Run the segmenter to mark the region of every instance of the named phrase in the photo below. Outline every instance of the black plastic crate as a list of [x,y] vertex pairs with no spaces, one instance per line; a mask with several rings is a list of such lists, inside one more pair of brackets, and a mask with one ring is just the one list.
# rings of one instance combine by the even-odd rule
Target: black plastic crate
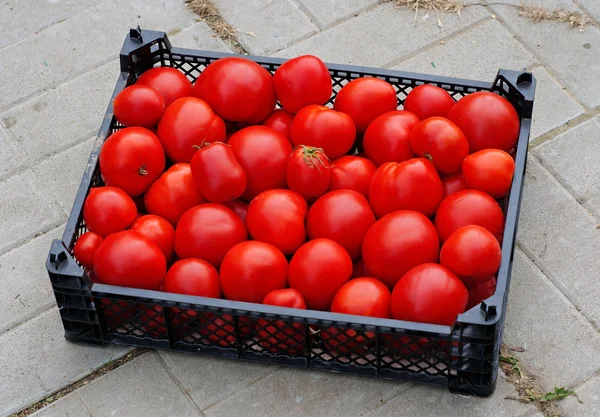
[[[355,66],[328,64],[333,80],[334,92],[329,104],[343,85],[358,77],[376,77],[386,80],[394,86],[401,104],[411,88],[424,83],[434,84],[445,89],[456,99],[473,92],[487,90],[505,97],[513,104],[522,120],[516,153],[516,168],[510,194],[502,203],[506,219],[502,248],[502,260],[498,275],[495,295],[460,316],[453,327],[286,308],[95,284],[73,258],[72,249],[77,239],[86,229],[82,218],[83,204],[91,186],[102,185],[98,164],[98,155],[104,139],[120,127],[113,117],[111,100],[82,180],[62,240],[53,241],[46,263],[67,339],[73,342],[141,346],[278,364],[302,368],[319,369],[391,379],[413,381],[448,387],[451,392],[485,396],[493,393],[498,373],[498,365],[525,169],[536,79],[530,73],[500,70],[492,83],[466,80]],[[172,47],[165,33],[137,29],[127,36],[120,55],[121,71],[112,98],[150,67],[169,66],[181,69],[192,82],[208,64],[230,54],[177,48]],[[284,60],[276,58],[245,56],[273,72]]]

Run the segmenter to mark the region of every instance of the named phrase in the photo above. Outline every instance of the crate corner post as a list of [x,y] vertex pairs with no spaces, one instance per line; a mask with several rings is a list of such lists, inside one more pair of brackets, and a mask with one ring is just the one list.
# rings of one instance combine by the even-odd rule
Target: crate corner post
[[122,72],[136,73],[140,73],[153,67],[153,54],[158,50],[171,50],[171,44],[165,32],[149,30],[144,30],[137,26],[137,28],[131,29],[129,33],[125,38],[123,45],[120,52],[120,66]]

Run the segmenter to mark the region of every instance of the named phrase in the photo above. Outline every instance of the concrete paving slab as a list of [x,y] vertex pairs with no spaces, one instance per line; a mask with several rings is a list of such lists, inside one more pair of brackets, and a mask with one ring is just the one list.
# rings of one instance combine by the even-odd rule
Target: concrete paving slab
[[182,393],[166,371],[157,353],[152,352],[143,355],[107,374],[106,374],[76,392],[94,417],[114,416],[143,417],[201,416],[200,412],[183,392]]
[[[71,383],[80,379],[105,363],[122,356],[129,350],[124,347],[95,347],[87,345],[77,345],[64,340],[64,332],[57,308],[54,308],[32,320],[0,336],[0,358],[4,358],[0,371],[0,380],[3,388],[0,392],[0,416],[5,416],[37,401]],[[112,393],[108,397],[115,397]]]
[[2,116],[2,121],[17,143],[27,153],[29,162],[38,161],[48,156],[66,149],[96,134],[99,129],[119,75],[119,61],[115,60],[42,95],[9,112]]
[[544,166],[571,192],[578,202],[582,204],[595,215],[600,220],[600,189],[597,184],[600,179],[600,168],[597,157],[600,152],[600,119],[596,118],[583,123],[534,149],[533,152]]
[[600,335],[563,295],[518,248],[515,253],[504,338],[504,342],[510,347],[523,347],[525,352],[510,352],[522,361],[530,373],[536,376],[539,383],[549,392],[555,387],[576,386],[590,377],[600,368]]
[[298,5],[291,0],[249,0],[245,1],[233,0],[213,0],[213,4],[217,7],[224,19],[235,27],[238,41],[248,52],[258,55],[267,55],[287,47],[295,41],[318,31],[318,27],[299,9]]
[[6,89],[0,97],[0,113],[5,111],[14,103],[31,96],[35,93],[46,90],[62,82],[70,80],[81,73],[89,70],[113,57],[117,57],[124,39],[130,28],[140,25],[145,28],[162,30],[166,32],[187,27],[196,22],[196,15],[185,8],[180,0],[110,0],[76,16],[0,51],[0,70],[4,85],[13,85],[19,87]]
[[522,202],[518,239],[519,243],[526,254],[592,324],[596,329],[600,329],[600,304],[597,299],[600,292],[600,282],[597,275],[600,265],[598,250],[600,246],[600,231],[594,218],[581,206],[575,200],[534,158],[529,157]]
[[58,204],[44,189],[33,172],[29,170],[0,182],[0,194],[1,198],[0,211],[0,218],[2,222],[0,229],[0,255],[21,242],[33,236],[37,233],[58,225],[61,217]]
[[479,6],[471,7],[463,13],[461,18],[448,14],[444,14],[444,26],[439,28],[433,17],[424,22],[413,23],[413,13],[407,13],[406,9],[397,8],[391,3],[385,3],[352,19],[347,20],[280,52],[274,55],[289,58],[304,54],[314,54],[326,61],[331,62],[379,67],[389,64],[408,54],[416,51],[433,42],[438,41],[490,15],[486,9]]
[[240,389],[233,395],[203,411],[207,417],[243,417],[319,416],[323,416],[326,409],[326,416],[358,416],[367,412],[409,388],[409,384],[316,371],[282,368],[244,389]]
[[12,172],[19,167],[22,162],[23,154],[14,143],[11,139],[8,132],[7,132],[0,123],[0,179],[10,176]]
[[[13,43],[35,34],[46,28],[64,21],[88,9],[101,3],[106,0],[86,0],[40,1],[5,0],[0,9],[0,26],[2,29],[2,37],[0,37],[0,49]],[[31,18],[35,15],[35,19]]]
[[225,52],[232,52],[226,43],[216,36],[205,22],[199,22],[172,35],[169,35],[172,45],[178,47]]
[[31,417],[93,417],[92,415],[81,400],[76,392],[74,392],[60,399],[51,405],[40,410],[31,415]]
[[380,0],[297,0],[298,3],[303,5],[308,11],[315,18],[317,23],[320,28],[330,26],[346,18],[354,17],[363,10],[380,2]]
[[575,389],[578,397],[569,397],[557,403],[559,409],[563,412],[565,416],[572,417],[587,417],[600,415],[600,372],[599,375],[586,382],[586,383]]
[[52,240],[60,237],[65,227],[61,226],[7,253],[0,258],[0,285],[2,289],[0,293],[0,334],[49,309],[55,302],[54,296],[45,266],[44,260],[48,254]]
[[166,364],[183,386],[200,409],[205,409],[271,373],[275,371],[278,367],[261,364],[195,355],[188,355],[172,352],[160,352]]

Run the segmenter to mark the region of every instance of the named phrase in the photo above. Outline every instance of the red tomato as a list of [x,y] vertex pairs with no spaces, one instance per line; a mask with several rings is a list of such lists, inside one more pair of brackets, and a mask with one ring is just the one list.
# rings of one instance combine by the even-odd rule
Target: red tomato
[[357,156],[346,155],[334,160],[331,164],[331,177],[328,191],[344,189],[353,190],[367,197],[370,183],[373,176],[377,169],[374,163],[369,160],[369,159]]
[[152,68],[144,72],[136,82],[137,85],[146,85],[156,90],[163,98],[165,102],[165,107],[167,107],[177,99],[190,96],[192,91],[192,84],[182,72],[174,68],[168,67]]
[[224,205],[225,205],[231,209],[244,223],[246,218],[246,217],[249,205],[249,204],[242,200],[238,199],[237,199],[224,203]]
[[463,226],[470,225],[478,225],[484,227],[489,231],[501,242],[503,233],[504,223],[504,218],[502,210],[496,201],[488,195],[482,192],[475,190],[465,190],[453,194],[443,200],[438,209],[435,219],[435,225],[442,243],[456,230]]
[[163,253],[167,262],[170,262],[173,256],[175,231],[172,225],[164,218],[154,215],[145,215],[138,218],[133,224],[130,229],[139,233],[147,237],[157,244],[160,249]]
[[282,109],[276,109],[262,124],[265,126],[269,127],[286,136],[289,140],[291,136],[291,127],[294,115]]
[[443,244],[440,254],[440,264],[447,268],[466,282],[480,282],[487,279],[496,273],[500,265],[501,259],[501,248],[496,238],[486,229],[480,226],[474,225],[468,225],[460,228],[453,232]]
[[312,206],[308,212],[306,224],[309,239],[324,238],[332,240],[342,246],[353,259],[358,259],[361,254],[362,241],[367,231],[375,222],[375,217],[366,198],[359,193],[351,190],[336,190],[328,193],[319,198]]
[[274,85],[277,97],[284,109],[291,113],[296,113],[305,106],[312,104],[324,105],[332,95],[332,80],[328,69],[321,59],[312,55],[304,55],[284,62],[276,71],[273,77]]
[[503,151],[494,149],[486,149],[474,153],[466,157],[462,163],[463,174],[465,181],[469,188],[476,189],[489,194],[493,197],[498,199],[507,195],[511,188],[515,165],[513,158],[507,153]]
[[[305,342],[304,325],[301,323],[289,323],[279,320],[273,320],[257,319],[257,328],[261,346],[272,353],[296,354],[304,350]],[[262,304],[293,308],[306,309],[305,301],[301,293],[294,289],[288,288],[270,291],[265,297]]]
[[495,277],[490,277],[490,278],[482,282],[472,284],[467,286],[469,294],[468,305],[467,303],[466,311],[472,308],[493,295],[495,293],[496,285],[497,281]]
[[416,115],[421,121],[431,117],[445,117],[454,104],[454,100],[447,91],[439,87],[428,84],[424,84],[414,88],[407,96],[404,103],[404,109]]
[[94,232],[105,238],[113,233],[125,230],[135,221],[137,214],[137,208],[132,198],[119,188],[108,186],[91,189],[84,204],[83,213],[84,220],[89,231]]
[[367,269],[366,264],[362,258],[359,259],[353,262],[353,270],[351,278],[352,279],[363,277],[369,277],[370,275]]
[[165,110],[165,103],[163,98],[157,91],[150,87],[143,85],[133,85],[126,88],[115,97],[113,104],[114,115],[118,122],[125,126],[137,126],[149,128],[156,126]]
[[166,219],[175,227],[183,213],[192,207],[205,202],[205,200],[202,196],[197,188],[192,175],[190,165],[186,163],[180,163],[174,165],[170,168],[149,188],[144,197],[144,201],[146,208],[149,213],[157,215]]
[[245,122],[251,124],[257,124],[265,120],[275,107],[276,98],[272,75],[267,70],[258,64],[247,59],[235,57],[226,57],[215,61],[205,68],[196,81],[192,93],[196,97],[205,100],[218,115],[229,122]]
[[193,258],[189,258],[175,262],[168,271],[165,277],[163,291],[168,292],[182,294],[214,298],[221,298],[221,292],[220,282],[218,273],[214,266],[204,260]]
[[313,200],[324,194],[329,186],[331,173],[331,163],[327,157],[320,148],[309,147],[302,145],[293,151],[288,161],[287,172],[287,180],[288,188],[298,193],[307,200]]
[[285,188],[286,184],[286,175],[288,159],[293,150],[291,145],[286,137],[272,129],[264,126],[252,126],[236,132],[227,142],[231,146],[237,160],[247,174],[247,188],[243,195],[244,200],[249,201],[262,192],[270,189]]
[[93,269],[93,262],[96,251],[99,246],[103,240],[101,236],[95,233],[91,232],[86,232],[80,236],[74,246],[73,253],[78,262],[84,267],[89,269]]
[[177,100],[167,108],[158,125],[158,136],[169,159],[174,162],[185,162],[189,163],[192,157],[203,143],[225,142],[226,130],[225,125],[222,119],[216,115],[206,102],[193,97],[186,97]]
[[377,218],[397,210],[415,210],[432,217],[443,198],[443,192],[441,180],[433,164],[424,158],[418,158],[399,163],[389,162],[382,165],[378,168],[372,179],[369,190],[369,201]]
[[236,245],[228,251],[223,260],[220,270],[221,283],[224,296],[230,300],[261,303],[271,291],[285,288],[287,284],[287,275],[288,263],[283,253],[274,246],[264,242],[256,241],[247,241]]
[[391,294],[389,289],[380,281],[374,278],[364,277],[359,277],[346,283],[338,290],[332,302],[331,309],[332,312],[382,318],[391,318]]
[[157,137],[148,130],[140,127],[128,127],[120,130],[111,135],[102,146],[99,157],[100,171],[106,185],[118,187],[134,198],[142,194],[157,180],[163,172],[165,167],[165,155],[161,144]]
[[468,189],[467,185],[464,179],[462,172],[460,172],[447,176],[441,176],[442,185],[443,189],[443,197],[444,199],[450,195],[463,190]]
[[185,212],[181,217],[175,231],[175,252],[180,259],[197,258],[207,261],[218,269],[225,255],[232,247],[248,238],[247,230],[239,217],[223,204],[207,203],[192,208]]
[[414,153],[420,157],[425,157],[430,160],[441,174],[448,175],[453,174],[461,170],[462,162],[469,153],[469,145],[464,135],[456,125],[445,118],[437,117],[433,117],[424,120],[418,123],[411,132],[409,138],[411,147]]
[[447,118],[456,124],[462,131],[469,142],[471,152],[476,152],[480,150],[489,148],[500,149],[508,152],[515,147],[518,138],[520,125],[519,117],[513,106],[504,98],[490,92],[483,91],[470,94],[458,101],[447,114]]
[[349,280],[352,273],[352,260],[342,246],[328,239],[316,239],[306,243],[297,250],[290,262],[288,273],[289,286],[297,290],[302,294],[309,309],[322,310],[328,310],[335,294],[344,283]]
[[160,249],[153,241],[137,232],[129,230],[115,233],[105,238],[98,248],[94,258],[94,272],[104,284],[152,290],[158,290],[162,285],[166,270],[166,260]]
[[306,305],[303,297],[301,293],[293,288],[287,288],[283,289],[274,290],[268,293],[263,300],[263,304],[270,305],[292,308],[302,309],[306,309]]
[[430,262],[437,262],[439,251],[439,240],[435,228],[429,219],[422,214],[415,211],[402,210],[387,215],[377,221],[367,232],[363,241],[362,254],[370,276],[378,278],[390,288],[393,288],[396,283],[408,270],[420,264]]
[[393,289],[391,301],[392,317],[398,320],[412,321],[450,326],[454,323],[458,315],[464,312],[468,301],[468,292],[463,283],[449,270],[443,266],[431,263],[426,263],[414,267],[403,276]]
[[306,201],[294,191],[279,189],[264,191],[254,198],[249,205],[246,217],[246,224],[249,232],[253,239],[271,244],[287,255],[294,253],[306,240],[305,218],[307,211]]
[[335,110],[348,114],[354,121],[358,132],[365,132],[369,124],[376,118],[382,114],[389,111],[396,110],[398,103],[395,90],[393,86],[385,81],[375,78],[358,78],[345,85],[337,94],[334,105]]
[[399,110],[384,113],[371,122],[365,132],[363,142],[364,153],[378,166],[386,162],[401,162],[413,158],[414,154],[409,143],[409,136],[412,129],[419,123],[419,119],[410,112]]
[[190,164],[194,180],[203,197],[211,202],[224,203],[240,197],[245,191],[247,184],[247,178],[246,174],[237,160],[230,145],[218,142],[203,147],[196,152],[192,158]]
[[323,149],[326,155],[331,159],[339,157],[347,153],[353,146],[356,135],[356,130],[351,118],[346,114],[318,105],[308,105],[297,113],[293,120],[291,128],[291,140],[294,146],[305,145]]

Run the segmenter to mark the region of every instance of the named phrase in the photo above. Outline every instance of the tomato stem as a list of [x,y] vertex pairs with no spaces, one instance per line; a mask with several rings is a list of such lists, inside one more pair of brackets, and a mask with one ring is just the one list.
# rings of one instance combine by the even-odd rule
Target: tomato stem
[[[319,164],[323,167],[328,169],[331,168],[330,160],[325,154],[323,148],[309,147],[304,145],[300,145],[302,149],[303,158],[306,164],[311,168],[316,167],[319,172],[321,172],[321,167],[320,169]],[[326,163],[324,162],[322,158],[326,159]]]
[[148,171],[146,169],[146,165],[142,165],[138,171],[138,173],[141,177],[142,176],[148,175]]
[[433,158],[431,154],[427,152],[426,152],[422,155],[426,158],[431,162],[433,162]]

